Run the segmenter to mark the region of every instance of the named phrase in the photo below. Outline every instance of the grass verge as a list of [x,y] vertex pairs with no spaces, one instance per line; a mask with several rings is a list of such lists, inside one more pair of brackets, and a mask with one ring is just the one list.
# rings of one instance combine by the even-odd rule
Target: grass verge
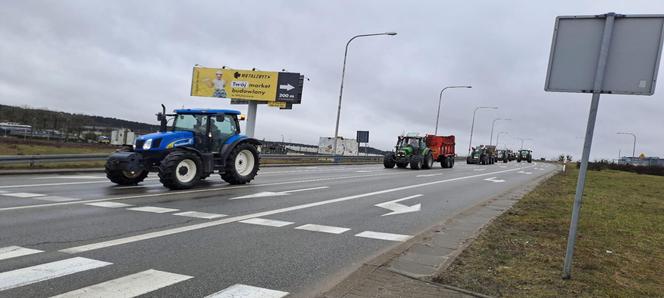
[[604,171],[592,171],[588,173],[581,215],[571,280],[561,280],[561,273],[578,170],[574,167],[567,166],[568,173],[556,175],[539,186],[483,230],[477,239],[445,270],[439,273],[434,281],[493,296],[518,297],[661,297],[664,292],[664,177],[608,170]]

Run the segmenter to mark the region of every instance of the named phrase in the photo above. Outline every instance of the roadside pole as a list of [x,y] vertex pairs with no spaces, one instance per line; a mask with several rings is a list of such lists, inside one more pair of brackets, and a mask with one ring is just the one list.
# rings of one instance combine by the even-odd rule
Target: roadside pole
[[256,123],[257,109],[258,103],[255,101],[248,101],[248,106],[246,124],[246,131],[245,133],[247,137],[249,137],[253,138],[254,136],[255,129]]
[[564,263],[563,274],[563,279],[571,279],[571,274],[572,262],[577,232],[580,210],[582,202],[589,158],[596,119],[601,91],[603,83],[607,61],[609,48],[613,31],[615,17],[615,13],[609,13],[606,17],[597,65],[595,75],[592,99],[589,113],[580,169],[577,184],[572,214],[571,222],[569,230],[566,252]]

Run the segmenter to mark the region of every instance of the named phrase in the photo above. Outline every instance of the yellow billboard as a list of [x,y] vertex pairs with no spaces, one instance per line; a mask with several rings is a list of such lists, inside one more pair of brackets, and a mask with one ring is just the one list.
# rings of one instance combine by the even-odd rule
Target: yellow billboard
[[272,72],[216,68],[194,67],[192,78],[191,95],[195,96],[238,99],[245,100],[263,101],[272,102],[276,100],[278,80],[279,72]]

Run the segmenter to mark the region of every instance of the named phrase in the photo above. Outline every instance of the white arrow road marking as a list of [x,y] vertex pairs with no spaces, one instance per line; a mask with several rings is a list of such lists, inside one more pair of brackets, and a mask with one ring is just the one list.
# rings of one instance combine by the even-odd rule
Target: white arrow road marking
[[391,210],[392,212],[384,214],[381,216],[393,215],[421,211],[421,204],[419,203],[415,205],[411,206],[407,206],[399,203],[398,202],[422,196],[422,194],[419,194],[395,200],[382,203],[374,205],[374,206],[383,208]]
[[330,188],[327,186],[321,186],[323,187],[318,187],[301,189],[279,192],[261,192],[249,195],[231,198],[229,200],[247,199],[250,198],[258,198],[271,197],[284,196],[288,195],[292,193],[313,190],[323,189]]
[[483,179],[486,181],[490,181],[496,183],[500,183],[505,182],[505,180],[499,179],[495,179],[498,177],[490,177],[492,178]]
[[295,88],[295,87],[289,84],[285,85],[281,85],[279,86],[281,90],[282,89],[289,91]]
[[527,174],[528,175],[532,174],[532,172],[520,171],[519,171],[516,173]]
[[285,296],[289,294],[288,292],[284,292],[280,291],[257,287],[241,284],[236,284],[223,290],[205,297],[206,298],[272,298],[280,298]]

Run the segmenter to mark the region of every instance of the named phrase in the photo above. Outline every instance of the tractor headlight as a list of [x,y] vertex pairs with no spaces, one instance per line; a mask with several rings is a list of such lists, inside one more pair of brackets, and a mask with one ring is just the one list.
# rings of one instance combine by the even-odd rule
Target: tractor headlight
[[147,139],[143,146],[143,150],[149,150],[152,146],[152,139],[148,139],[148,141]]

